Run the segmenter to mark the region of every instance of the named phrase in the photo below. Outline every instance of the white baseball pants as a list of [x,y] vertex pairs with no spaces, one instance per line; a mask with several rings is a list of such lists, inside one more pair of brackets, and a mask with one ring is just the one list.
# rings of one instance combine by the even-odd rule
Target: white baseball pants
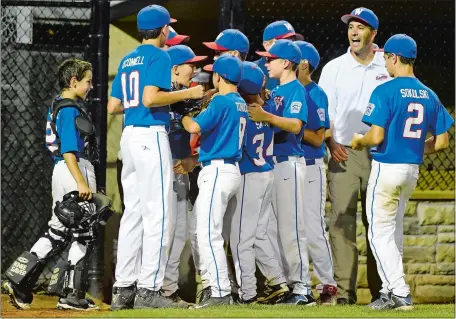
[[231,287],[228,272],[227,260],[224,248],[224,240],[222,234],[224,217],[227,210],[228,205],[231,200],[236,200],[235,195],[239,190],[241,178],[238,165],[225,164],[223,160],[212,160],[210,165],[203,167],[198,176],[198,181],[199,193],[195,204],[197,223],[197,242],[201,260],[199,261],[204,265],[202,268],[207,270],[210,278],[210,284],[213,297],[223,297],[231,293]]
[[240,191],[236,194],[237,202],[237,206],[232,220],[230,244],[235,266],[236,279],[239,286],[239,296],[244,300],[249,300],[257,295],[255,271],[256,271],[255,260],[257,260],[259,268],[266,277],[269,282],[277,281],[280,283],[286,282],[280,267],[274,256],[273,249],[267,233],[272,195],[272,189],[274,178],[273,171],[266,172],[255,172],[242,175]]
[[382,288],[381,292],[386,293],[390,292],[401,297],[406,297],[410,292],[410,286],[406,284],[402,261],[403,247],[403,218],[406,205],[416,186],[419,174],[419,165],[409,164],[394,164],[382,163],[372,160],[372,167],[367,190],[366,209],[369,226],[368,233],[369,242],[374,256],[377,262],[377,266],[378,272],[382,281]]
[[[123,158],[123,165],[121,177],[124,194],[124,201],[125,209],[120,224],[117,255],[116,276],[115,287],[123,287],[132,286],[137,280],[137,287],[158,291],[162,286],[170,241],[170,211],[172,191],[172,162],[168,136],[164,126],[139,127],[127,126],[122,133],[121,142],[121,150]],[[134,270],[137,264],[141,264],[139,274]],[[140,263],[136,258],[141,258]]]
[[323,285],[329,285],[336,286],[336,282],[334,278],[332,259],[329,242],[324,219],[325,214],[326,194],[326,169],[322,158],[320,159],[315,159],[315,164],[306,166],[305,189],[303,196],[304,203],[303,208],[305,222],[305,229],[309,253],[313,263],[315,275]]
[[[277,232],[284,273],[287,280],[288,284],[293,286],[293,293],[297,294],[306,295],[311,294],[311,287],[307,284],[311,281],[309,270],[309,259],[305,229],[305,225],[306,221],[304,217],[303,210],[304,203],[303,196],[305,189],[306,163],[304,157],[289,156],[289,160],[276,164],[274,170],[274,178],[272,202],[274,214],[277,219]],[[273,235],[269,234],[271,239],[274,240]]]

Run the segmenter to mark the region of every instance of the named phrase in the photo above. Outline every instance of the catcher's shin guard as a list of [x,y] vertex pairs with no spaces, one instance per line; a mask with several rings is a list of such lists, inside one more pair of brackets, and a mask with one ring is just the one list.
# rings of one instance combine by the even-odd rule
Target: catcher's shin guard
[[68,292],[68,285],[70,265],[69,261],[63,261],[58,263],[54,269],[48,287],[48,292],[50,295],[54,295],[62,297],[65,297]]
[[6,276],[10,282],[16,286],[24,289],[28,288],[28,289],[32,290],[33,286],[38,279],[43,269],[45,262],[41,261],[36,255],[25,250],[10,266],[6,271]]

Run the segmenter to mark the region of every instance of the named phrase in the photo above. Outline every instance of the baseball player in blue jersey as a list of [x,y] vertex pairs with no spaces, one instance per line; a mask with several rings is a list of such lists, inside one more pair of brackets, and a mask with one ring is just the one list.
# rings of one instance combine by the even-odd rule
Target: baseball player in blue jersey
[[[269,24],[263,32],[263,47],[267,52],[277,39],[282,39],[297,40],[295,39],[303,40],[303,36],[295,31],[292,25],[288,22],[284,20],[280,20]],[[254,61],[262,70],[266,77],[266,89],[271,90],[278,86],[280,84],[278,79],[269,77],[268,72],[266,66],[266,59],[263,57],[258,60]]]
[[[112,309],[140,308],[175,307],[180,306],[160,293],[168,257],[167,252],[170,245],[170,208],[172,197],[172,161],[167,129],[170,124],[169,105],[187,99],[197,99],[203,96],[203,86],[171,92],[171,63],[169,55],[162,49],[168,37],[168,25],[173,21],[165,8],[157,5],[151,5],[140,10],[137,17],[137,22],[140,35],[143,39],[142,44],[122,59],[116,76],[113,82],[111,96],[108,103],[108,110],[111,114],[125,112],[125,120],[121,140],[121,150],[123,158],[122,179],[125,209],[120,223],[116,271],[116,280],[113,290]],[[134,268],[140,263],[139,275]],[[136,260],[140,255],[141,263]],[[135,282],[138,289],[136,294]]]
[[[62,296],[59,300],[57,305],[58,309],[86,310],[100,309],[90,300],[85,298],[87,276],[83,275],[87,272],[85,261],[88,253],[87,242],[92,238],[89,232],[72,230],[64,226],[55,213],[56,204],[62,201],[66,193],[73,191],[78,191],[80,200],[89,200],[96,191],[95,171],[85,146],[85,135],[81,133],[75,121],[84,118],[90,120],[84,109],[83,102],[92,87],[92,67],[90,63],[75,59],[70,59],[63,62],[58,69],[58,83],[61,88],[61,93],[54,101],[47,115],[46,138],[46,146],[53,154],[54,165],[52,177],[52,185],[53,211],[51,219],[48,223],[49,229],[38,240],[30,250],[22,253],[5,272],[7,279],[3,286],[10,296],[13,306],[19,309],[29,309],[33,299],[32,291],[40,275],[50,258],[62,252],[71,240],[68,256],[68,261],[61,264],[61,273],[67,273],[69,279]],[[18,272],[14,270],[18,264],[25,267]]]
[[321,284],[318,290],[320,290],[319,303],[323,305],[335,305],[337,301],[337,287],[334,277],[331,252],[324,219],[326,199],[326,168],[324,163],[325,147],[324,139],[325,135],[325,129],[331,128],[328,113],[328,99],[323,90],[312,80],[311,75],[318,66],[320,61],[319,53],[313,45],[304,41],[294,41],[300,49],[302,54],[302,61],[298,68],[298,79],[309,94],[308,112],[308,124],[305,129],[302,142],[302,147],[305,153],[306,163],[306,171],[304,199],[304,210],[306,234],[309,252],[314,266],[314,271]]
[[199,304],[196,308],[229,304],[233,302],[231,295],[231,287],[228,275],[227,262],[223,245],[224,241],[222,235],[224,216],[231,201],[235,199],[235,195],[239,190],[241,178],[238,165],[242,155],[242,148],[245,138],[244,134],[247,122],[247,105],[236,90],[242,75],[242,62],[236,57],[229,55],[223,55],[216,60],[213,66],[213,83],[220,93],[213,98],[208,107],[195,118],[184,116],[182,122],[185,129],[191,133],[201,132],[201,141],[199,158],[202,168],[198,178],[199,193],[195,205],[197,220],[197,239],[201,260],[210,275],[211,297]]
[[273,194],[272,203],[278,226],[278,233],[284,270],[288,283],[293,288],[293,292],[283,302],[291,304],[315,305],[310,286],[309,261],[305,231],[305,223],[303,213],[303,196],[305,189],[306,164],[301,143],[308,114],[308,94],[296,78],[296,70],[301,61],[302,54],[298,46],[289,40],[282,39],[276,41],[267,52],[256,52],[266,58],[266,65],[270,77],[280,79],[280,85],[271,93],[274,104],[272,113],[267,112],[258,105],[249,106],[249,117],[256,122],[267,122],[277,128],[274,137],[273,159],[275,164]]
[[[178,285],[180,256],[184,248],[188,233],[190,233],[190,241],[193,257],[197,266],[199,258],[197,250],[196,237],[192,234],[196,231],[189,226],[194,224],[188,215],[187,201],[189,186],[189,181],[188,176],[185,172],[190,171],[197,163],[197,156],[191,156],[190,141],[190,134],[182,126],[181,121],[182,115],[175,111],[182,107],[180,103],[197,103],[196,99],[172,104],[172,109],[170,110],[171,122],[169,133],[169,137],[173,163],[184,166],[185,170],[182,174],[174,172],[172,203],[172,207],[173,215],[171,221],[171,226],[175,230],[170,232],[174,235],[171,246],[162,289],[165,296],[169,296],[176,302],[182,301],[177,293]],[[171,71],[172,91],[181,90],[189,87],[191,79],[195,73],[196,63],[205,60],[208,56],[196,56],[192,50],[187,46],[183,45],[177,45],[168,49],[167,52],[171,59],[171,63],[172,67]],[[187,231],[188,225],[190,229]]]
[[[371,127],[365,135],[355,133],[350,145],[356,149],[372,146],[378,146],[373,155],[372,170],[369,179],[366,206],[369,225],[368,234],[369,242],[378,265],[377,269],[382,281],[382,288],[380,292],[380,298],[369,304],[370,308],[378,310],[396,309],[401,310],[408,310],[413,308],[409,285],[405,282],[402,258],[403,218],[406,204],[415,189],[419,174],[419,166],[423,161],[423,154],[430,154],[448,147],[448,129],[453,125],[454,121],[441,103],[436,94],[415,77],[413,67],[417,54],[417,46],[412,38],[404,34],[398,34],[391,37],[384,46],[384,56],[388,72],[394,79],[377,87],[373,92],[362,121]],[[433,135],[426,139],[428,133]]]
[[246,59],[249,49],[249,40],[241,31],[233,29],[226,29],[219,34],[214,42],[203,42],[204,45],[211,49],[215,51],[215,55],[214,60],[219,56],[223,54],[228,53],[239,58],[244,61]]
[[[254,122],[248,118],[245,135],[246,141],[243,150],[243,157],[239,164],[241,175],[241,186],[239,191],[236,195],[237,199],[236,209],[232,219],[230,243],[236,271],[236,277],[239,288],[239,303],[251,303],[259,301],[257,297],[255,270],[255,258],[260,269],[270,283],[278,288],[274,297],[280,298],[288,289],[284,275],[274,255],[270,240],[267,233],[270,210],[268,209],[272,200],[272,188],[274,179],[272,162],[273,148],[273,130],[267,122]],[[241,95],[247,103],[257,103],[264,104],[259,95],[262,89],[265,78],[263,72],[254,62],[243,62],[243,75],[238,87]],[[262,106],[270,111],[271,104]]]

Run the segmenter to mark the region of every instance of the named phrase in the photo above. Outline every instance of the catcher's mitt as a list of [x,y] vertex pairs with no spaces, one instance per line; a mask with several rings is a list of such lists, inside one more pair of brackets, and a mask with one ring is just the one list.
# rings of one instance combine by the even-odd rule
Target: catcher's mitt
[[[171,111],[179,114],[182,116],[189,116],[194,117],[198,115],[201,111],[202,107],[202,99],[198,100],[191,99],[187,99],[187,100],[182,101],[171,105],[170,108]],[[186,87],[178,84],[177,82],[172,82],[171,89],[172,91],[176,91],[184,89],[186,89]]]

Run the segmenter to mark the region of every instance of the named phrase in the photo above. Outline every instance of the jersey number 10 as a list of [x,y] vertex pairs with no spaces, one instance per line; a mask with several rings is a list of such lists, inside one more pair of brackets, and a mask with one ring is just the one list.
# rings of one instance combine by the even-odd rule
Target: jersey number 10
[[137,107],[139,104],[139,71],[133,71],[128,74],[129,93],[127,97],[127,73],[122,73],[121,77],[121,81],[123,100],[123,108]]
[[422,130],[420,129],[416,130],[412,130],[412,125],[418,125],[423,123],[424,117],[424,107],[422,104],[416,103],[410,103],[407,108],[407,112],[411,113],[416,111],[417,113],[416,117],[408,117],[405,123],[404,131],[403,133],[403,137],[416,139],[420,139],[422,134]]

